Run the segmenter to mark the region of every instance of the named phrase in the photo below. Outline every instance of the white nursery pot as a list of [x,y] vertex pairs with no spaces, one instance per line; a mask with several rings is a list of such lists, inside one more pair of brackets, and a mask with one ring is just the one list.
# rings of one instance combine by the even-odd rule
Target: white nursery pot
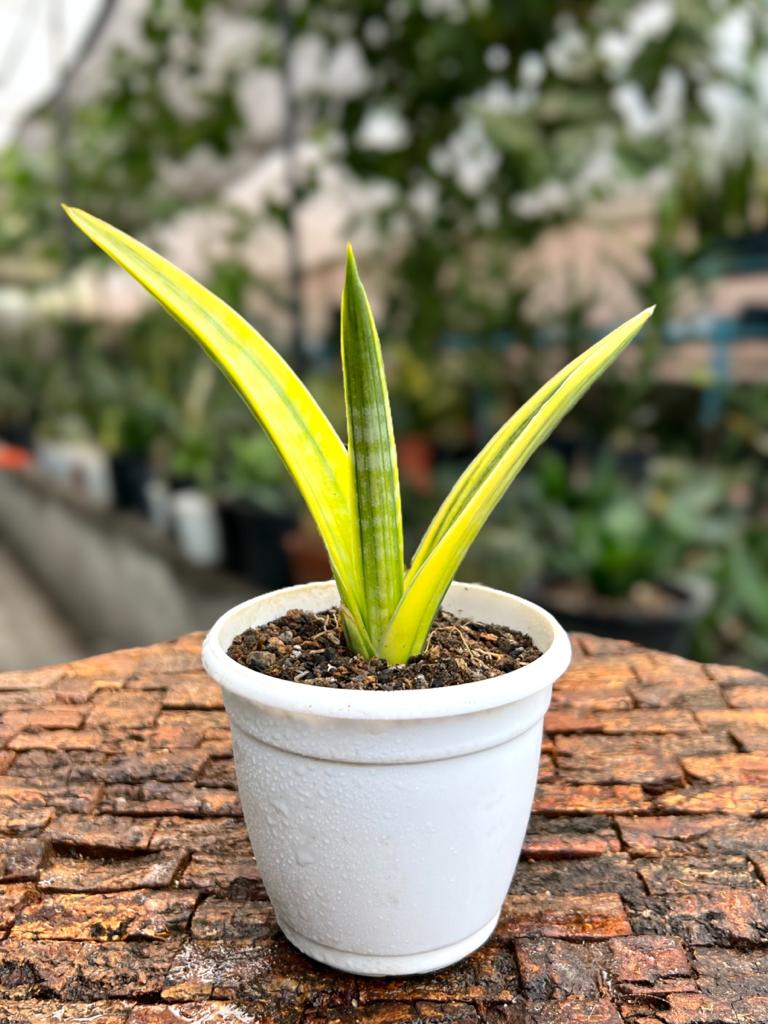
[[38,464],[43,472],[52,479],[81,495],[93,506],[102,509],[112,508],[115,500],[114,481],[110,460],[105,450],[98,444],[87,441],[43,440],[37,443],[35,448]]
[[173,518],[172,491],[167,481],[159,477],[151,477],[144,485],[144,494],[149,520],[156,528],[163,532],[167,532],[171,527]]
[[502,624],[529,634],[543,653],[535,662],[496,678],[447,687],[406,691],[366,691],[321,687],[273,678],[238,664],[225,653],[234,637],[249,627],[267,623],[294,608],[319,612],[339,603],[334,582],[289,587],[248,601],[223,614],[206,637],[202,657],[208,673],[221,684],[231,722],[238,786],[251,843],[281,930],[294,945],[315,959],[344,970],[367,975],[398,975],[431,971],[454,963],[481,945],[493,931],[518,860],[531,809],[540,755],[543,721],[555,681],[570,664],[570,645],[566,633],[550,614],[529,601],[481,585],[453,583],[443,603],[446,611],[483,622]]
[[180,552],[189,563],[201,568],[211,568],[220,565],[224,556],[224,540],[218,509],[215,503],[207,494],[195,487],[188,487],[175,490],[170,497],[171,519],[173,531]]

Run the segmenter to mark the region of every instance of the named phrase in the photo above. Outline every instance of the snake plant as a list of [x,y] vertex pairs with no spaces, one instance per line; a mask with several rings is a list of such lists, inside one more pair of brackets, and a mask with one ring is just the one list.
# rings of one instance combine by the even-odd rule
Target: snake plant
[[64,207],[71,219],[91,240],[142,284],[199,343],[239,392],[275,446],[300,491],[324,541],[338,588],[347,640],[354,651],[398,665],[421,652],[444,595],[472,542],[516,475],[570,409],[637,334],[654,309],[639,313],[566,365],[515,412],[467,467],[434,517],[407,569],[404,563],[401,509],[396,451],[379,338],[352,252],[348,247],[341,311],[341,346],[347,422],[346,447],[306,387],[274,348],[232,308],[174,265],[138,241],[88,213]]

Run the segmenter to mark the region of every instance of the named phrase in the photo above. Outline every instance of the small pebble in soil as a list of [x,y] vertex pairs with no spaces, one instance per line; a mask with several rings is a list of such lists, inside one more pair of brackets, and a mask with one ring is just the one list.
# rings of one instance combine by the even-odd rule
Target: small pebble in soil
[[423,653],[406,664],[391,666],[381,658],[366,658],[351,651],[346,642],[337,607],[321,613],[313,613],[295,609],[265,625],[249,629],[235,637],[228,650],[229,656],[242,665],[280,679],[315,685],[345,689],[394,690],[422,689],[456,685],[488,678],[512,671],[536,660],[542,654],[529,636],[501,625],[475,622],[441,611],[435,621]]

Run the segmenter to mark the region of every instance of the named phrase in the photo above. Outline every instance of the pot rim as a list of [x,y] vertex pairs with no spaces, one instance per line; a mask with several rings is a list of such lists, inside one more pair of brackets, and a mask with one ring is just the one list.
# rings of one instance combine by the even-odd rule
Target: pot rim
[[[284,605],[286,597],[296,594],[294,606],[302,607],[302,596],[309,594],[338,600],[337,584],[332,580],[287,587],[248,599],[225,612],[210,629],[203,644],[202,661],[207,672],[228,692],[251,703],[291,713],[327,718],[382,721],[439,718],[480,712],[521,701],[552,684],[568,667],[571,657],[570,641],[563,627],[549,612],[529,600],[484,585],[453,582],[450,589],[460,591],[471,600],[472,596],[501,599],[522,612],[527,619],[537,619],[551,637],[537,660],[514,671],[486,679],[452,686],[418,690],[368,691],[319,686],[273,677],[241,665],[227,655],[227,646],[235,634],[249,627],[240,623],[232,633],[232,621],[277,599]],[[277,610],[273,618],[284,613]],[[530,628],[521,623],[519,629]]]

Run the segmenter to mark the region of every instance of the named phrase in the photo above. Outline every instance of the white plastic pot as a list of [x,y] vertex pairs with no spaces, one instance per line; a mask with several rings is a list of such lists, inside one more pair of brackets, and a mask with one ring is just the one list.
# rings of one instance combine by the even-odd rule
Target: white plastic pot
[[170,485],[166,480],[160,477],[151,477],[144,485],[144,494],[149,520],[159,531],[168,532],[171,528],[173,519],[172,492]]
[[207,494],[195,487],[186,487],[172,492],[170,500],[172,530],[178,547],[184,558],[191,564],[201,568],[212,568],[221,564],[224,556],[224,546],[223,533],[217,505]]
[[290,941],[309,956],[335,967],[364,975],[398,975],[435,970],[459,960],[481,945],[494,929],[517,863],[530,813],[539,762],[543,721],[554,683],[570,663],[570,646],[566,633],[553,617],[531,602],[484,586],[453,583],[443,603],[447,611],[484,622],[503,624],[529,633],[543,653],[536,661],[512,673],[462,685],[415,691],[346,690],[279,680],[239,665],[225,653],[232,639],[246,628],[271,621],[294,607],[318,612],[339,603],[334,582],[289,587],[245,602],[221,616],[204,643],[203,660],[208,673],[221,684],[231,723],[239,790],[251,843],[280,926]]
[[36,442],[35,451],[38,465],[45,475],[78,494],[96,508],[105,509],[113,507],[115,499],[114,481],[111,463],[106,451],[99,445],[88,441],[43,440]]

